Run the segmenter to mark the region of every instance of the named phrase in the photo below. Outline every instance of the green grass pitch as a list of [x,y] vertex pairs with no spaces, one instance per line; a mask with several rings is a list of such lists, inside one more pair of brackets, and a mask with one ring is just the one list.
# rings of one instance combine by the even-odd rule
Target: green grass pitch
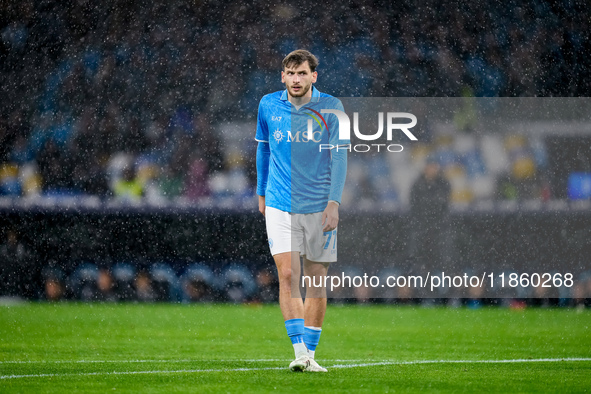
[[0,307],[0,392],[164,392],[236,392],[416,392],[420,391],[519,392],[582,392],[591,390],[591,312],[568,309],[537,309],[515,310],[496,308],[468,309],[330,305],[316,359],[330,370],[327,374],[291,373],[287,367],[293,355],[278,305],[214,305],[32,303]]

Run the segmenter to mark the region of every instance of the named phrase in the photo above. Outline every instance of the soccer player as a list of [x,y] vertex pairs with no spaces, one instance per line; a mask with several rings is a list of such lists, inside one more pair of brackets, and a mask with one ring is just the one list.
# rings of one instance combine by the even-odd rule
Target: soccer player
[[[346,176],[347,150],[338,148],[350,145],[348,140],[339,140],[338,118],[333,114],[322,110],[343,110],[341,102],[332,96],[319,92],[313,85],[317,79],[317,58],[308,51],[299,49],[289,54],[283,59],[281,77],[287,89],[263,96],[259,104],[256,137],[258,142],[257,155],[257,193],[259,197],[259,210],[265,217],[269,246],[277,268],[280,288],[279,301],[287,332],[295,351],[295,359],[290,365],[291,371],[326,372],[314,359],[321,332],[327,304],[325,286],[313,286],[325,277],[330,263],[336,261],[338,212]],[[305,303],[301,297],[299,280],[302,263],[299,257],[303,257],[303,275],[308,278],[316,278],[315,282],[305,281],[306,292]],[[326,146],[333,149],[319,149]]]

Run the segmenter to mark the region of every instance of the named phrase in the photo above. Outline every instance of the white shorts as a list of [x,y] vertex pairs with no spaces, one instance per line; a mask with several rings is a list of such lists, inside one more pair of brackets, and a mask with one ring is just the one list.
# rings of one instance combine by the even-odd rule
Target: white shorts
[[324,232],[322,224],[322,212],[307,214],[295,214],[283,211],[267,206],[265,210],[266,227],[268,236],[269,247],[272,255],[286,252],[297,251],[311,261],[327,263],[335,262],[337,259],[337,229],[329,232]]

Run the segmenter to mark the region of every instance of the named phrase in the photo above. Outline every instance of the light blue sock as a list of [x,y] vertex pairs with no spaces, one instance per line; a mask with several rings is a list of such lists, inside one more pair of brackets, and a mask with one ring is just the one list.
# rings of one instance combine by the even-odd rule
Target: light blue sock
[[318,344],[322,329],[318,327],[304,327],[304,342],[312,358],[314,357],[315,350]]
[[307,355],[307,349],[304,342],[304,319],[290,319],[285,321],[285,325],[287,330],[287,333],[291,341],[294,348],[295,356],[297,358],[303,355]]
[[285,326],[287,330],[287,333],[291,340],[292,344],[304,343],[304,319],[291,319],[285,321]]

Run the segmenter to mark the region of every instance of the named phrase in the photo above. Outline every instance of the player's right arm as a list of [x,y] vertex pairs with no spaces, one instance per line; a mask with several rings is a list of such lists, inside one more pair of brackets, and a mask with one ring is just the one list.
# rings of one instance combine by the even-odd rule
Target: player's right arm
[[259,203],[259,211],[265,216],[265,201],[266,187],[268,178],[269,168],[270,152],[269,143],[260,141],[258,143],[256,160],[257,168],[257,191]]
[[257,121],[256,140],[258,143],[256,156],[257,174],[257,191],[259,203],[259,211],[265,216],[265,200],[266,190],[269,172],[270,150],[268,129],[266,119],[264,112],[263,100],[260,101],[258,110]]

